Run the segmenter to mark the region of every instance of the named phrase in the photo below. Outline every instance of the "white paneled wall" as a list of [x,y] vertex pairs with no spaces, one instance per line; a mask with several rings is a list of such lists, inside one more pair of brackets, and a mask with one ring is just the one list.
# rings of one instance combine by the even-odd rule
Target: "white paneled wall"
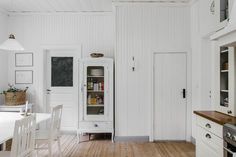
[[[76,45],[82,45],[82,56],[84,57],[88,56],[92,52],[100,52],[104,53],[108,57],[113,57],[114,47],[113,43],[114,35],[114,18],[112,13],[84,13],[78,14],[67,13],[63,14],[14,14],[9,17],[9,27],[8,32],[13,32],[26,49],[27,52],[34,52],[34,67],[26,68],[23,69],[34,70],[34,84],[30,86],[31,100],[38,105],[41,110],[45,110],[41,106],[43,105],[42,98],[43,100],[42,90],[44,90],[42,82],[44,81],[43,73],[44,55],[43,57],[42,47],[49,45],[57,45],[61,46]],[[15,70],[19,70],[23,68],[16,68],[14,62],[14,54],[11,54],[9,58],[9,82],[14,83],[15,76],[14,75]]]
[[[202,23],[200,18],[202,14],[201,12],[200,1],[196,1],[192,4],[191,9],[191,37],[192,59],[192,110],[209,110],[213,109],[213,105],[211,103],[211,84],[212,66],[211,59],[212,61],[211,50],[211,43],[209,37],[205,36],[207,34],[202,33],[202,29],[206,23]],[[193,113],[192,118],[192,136],[195,137],[196,135],[195,130],[196,132],[196,117]],[[204,34],[204,38],[202,35]]]
[[[7,56],[8,58],[7,52],[0,51],[0,93],[7,88],[8,80],[7,82],[8,74],[8,70],[7,65],[8,67],[8,63]],[[1,13],[0,14],[0,43],[4,42],[8,37],[7,32],[6,34],[7,30],[7,25],[8,27],[7,23],[8,21],[7,19],[7,15],[5,15]],[[0,104],[4,103],[3,102],[3,95],[0,95]]]
[[[116,7],[116,88],[116,136],[148,136],[152,134],[152,128],[153,126],[151,116],[152,112],[151,108],[152,104],[152,72],[153,68],[152,61],[152,56],[154,52],[187,52],[188,56],[188,102],[188,119],[187,138],[189,141],[191,134],[191,64],[190,41],[190,9],[186,6],[164,6],[148,5],[150,6],[140,4],[139,6],[135,5],[136,6],[126,5]],[[132,72],[132,56],[134,56],[136,62],[135,64],[136,68],[134,72]]]
[[[200,108],[199,106],[201,103],[200,83],[201,77],[201,73],[200,68],[201,70],[201,53],[198,53],[201,51],[200,46],[200,39],[199,16],[199,3],[197,2],[191,6],[191,38],[192,56],[192,109],[193,111],[198,109]],[[195,129],[196,118],[194,114],[192,114],[192,136],[195,137],[195,135],[196,127]]]

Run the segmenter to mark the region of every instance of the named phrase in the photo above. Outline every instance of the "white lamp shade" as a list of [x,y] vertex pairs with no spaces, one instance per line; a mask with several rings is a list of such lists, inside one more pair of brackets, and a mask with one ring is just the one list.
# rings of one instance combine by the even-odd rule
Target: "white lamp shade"
[[0,45],[0,49],[4,50],[13,51],[23,51],[24,49],[24,48],[17,40],[9,38],[10,39],[8,39],[3,43]]

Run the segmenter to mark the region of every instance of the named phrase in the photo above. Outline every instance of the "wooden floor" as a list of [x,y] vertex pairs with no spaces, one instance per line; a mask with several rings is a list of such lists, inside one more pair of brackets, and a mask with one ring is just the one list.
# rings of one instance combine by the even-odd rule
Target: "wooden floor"
[[[113,143],[108,140],[96,140],[88,141],[88,139],[82,139],[85,141],[77,144],[76,136],[70,135],[64,135],[61,139],[62,150],[63,152],[63,156],[70,157],[195,157],[195,148],[192,144],[184,142],[157,142],[153,143],[143,142],[119,142]],[[58,157],[59,156],[57,152],[57,147],[56,142],[53,146],[53,157]],[[39,151],[39,157],[47,157],[47,151],[43,151]]]

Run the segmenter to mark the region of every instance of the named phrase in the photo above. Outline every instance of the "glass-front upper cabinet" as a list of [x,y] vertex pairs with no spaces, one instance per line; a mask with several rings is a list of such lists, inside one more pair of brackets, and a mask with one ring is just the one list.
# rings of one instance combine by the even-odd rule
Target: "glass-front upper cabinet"
[[112,116],[110,116],[112,111],[113,106],[112,87],[113,87],[112,82],[113,74],[112,76],[113,70],[113,61],[109,59],[86,59],[82,62],[81,67],[82,65],[83,76],[81,76],[82,96],[79,98],[82,99],[80,110],[83,108],[83,112],[79,115],[83,115],[82,120],[88,120],[97,121],[110,119],[108,118]]
[[219,64],[218,62],[219,73],[217,74],[220,74],[219,80],[219,88],[217,93],[218,93],[215,97],[217,100],[218,108],[217,106],[217,111],[222,112],[229,115],[234,116],[236,115],[235,104],[235,79],[236,74],[235,72],[236,64],[235,59],[236,61],[235,48],[233,47],[226,47],[222,46],[224,47],[220,47],[219,60],[218,58]]

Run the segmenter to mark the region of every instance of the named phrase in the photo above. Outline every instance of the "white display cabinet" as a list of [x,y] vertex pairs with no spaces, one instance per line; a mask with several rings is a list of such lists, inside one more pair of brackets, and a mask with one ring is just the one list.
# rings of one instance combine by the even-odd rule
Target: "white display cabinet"
[[235,91],[235,78],[236,80],[235,74],[236,74],[235,70],[236,66],[235,62],[236,60],[235,49],[234,47],[218,46],[218,48],[216,54],[215,62],[216,68],[215,66],[216,71],[215,74],[216,74],[213,79],[215,82],[214,87],[215,85],[215,88],[213,92],[213,102],[216,106],[216,111],[218,111],[226,114],[232,116],[236,116],[235,99],[236,92]]
[[79,75],[80,81],[79,79],[80,84],[79,105],[79,123],[77,132],[78,136],[78,141],[81,134],[86,133],[112,133],[112,142],[114,138],[113,110],[113,60],[108,58],[89,58],[80,60],[80,71]]

